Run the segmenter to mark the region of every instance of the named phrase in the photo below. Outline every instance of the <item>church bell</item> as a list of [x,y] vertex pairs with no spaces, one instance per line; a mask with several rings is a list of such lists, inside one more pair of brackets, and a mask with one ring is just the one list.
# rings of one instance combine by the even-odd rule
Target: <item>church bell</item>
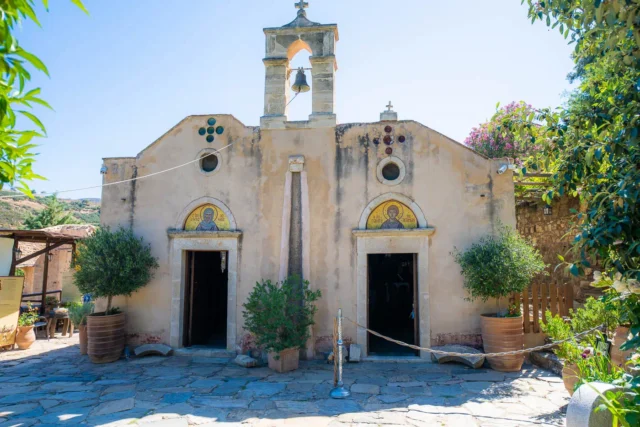
[[302,93],[307,92],[311,89],[307,82],[305,73],[303,68],[302,67],[298,69],[295,82],[292,87],[292,90],[297,93]]

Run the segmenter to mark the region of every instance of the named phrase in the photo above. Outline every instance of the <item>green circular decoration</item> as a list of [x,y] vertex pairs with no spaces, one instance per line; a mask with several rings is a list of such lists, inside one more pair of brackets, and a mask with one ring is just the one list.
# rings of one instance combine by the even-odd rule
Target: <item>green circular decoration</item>
[[207,130],[203,127],[201,127],[198,131],[199,134],[201,135],[205,135],[206,131]]
[[216,124],[216,119],[214,118],[209,118],[207,122],[208,124],[208,125],[212,126]]
[[214,140],[214,136],[212,135],[207,135],[206,140],[208,141],[206,142],[212,143]]
[[211,135],[212,134],[215,132],[215,128],[211,126],[212,127],[208,127],[207,129],[207,133]]
[[224,128],[222,126],[218,126],[216,129],[216,133],[219,135],[220,135],[224,132]]

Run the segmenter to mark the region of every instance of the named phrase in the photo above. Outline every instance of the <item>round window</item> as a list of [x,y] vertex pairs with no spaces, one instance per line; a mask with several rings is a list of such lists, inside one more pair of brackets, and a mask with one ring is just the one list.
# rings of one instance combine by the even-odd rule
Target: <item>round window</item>
[[217,156],[213,154],[204,154],[200,159],[200,166],[203,172],[209,173],[215,171],[218,166],[219,161]]
[[392,163],[390,162],[383,167],[382,171],[382,175],[384,179],[390,181],[394,181],[399,178],[401,171],[400,173],[400,168],[396,163]]

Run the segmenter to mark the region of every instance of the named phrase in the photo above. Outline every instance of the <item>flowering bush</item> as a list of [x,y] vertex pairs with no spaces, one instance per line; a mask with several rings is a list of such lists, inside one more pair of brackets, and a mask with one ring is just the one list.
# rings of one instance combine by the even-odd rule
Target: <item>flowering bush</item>
[[535,115],[533,107],[522,101],[520,102],[513,102],[502,108],[498,109],[490,121],[482,124],[472,129],[470,135],[463,141],[466,145],[478,152],[490,158],[510,157],[519,162],[537,148],[536,142],[537,132],[537,127],[531,124],[527,131],[514,131],[515,124],[525,122]]

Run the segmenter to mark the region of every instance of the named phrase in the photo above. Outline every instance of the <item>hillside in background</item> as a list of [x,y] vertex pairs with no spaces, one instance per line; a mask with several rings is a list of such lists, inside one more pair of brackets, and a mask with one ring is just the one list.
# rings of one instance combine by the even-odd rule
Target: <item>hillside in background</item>
[[[44,202],[45,196],[37,196],[33,199],[23,197],[12,199],[0,199],[0,228],[11,229],[17,229],[21,228],[26,217],[41,210],[45,207]],[[72,214],[77,220],[77,224],[89,224],[98,225],[100,221],[100,199],[80,199],[76,200],[68,199],[59,199],[59,202],[64,205],[64,210]],[[18,193],[6,191],[0,191],[0,196],[16,195]]]

